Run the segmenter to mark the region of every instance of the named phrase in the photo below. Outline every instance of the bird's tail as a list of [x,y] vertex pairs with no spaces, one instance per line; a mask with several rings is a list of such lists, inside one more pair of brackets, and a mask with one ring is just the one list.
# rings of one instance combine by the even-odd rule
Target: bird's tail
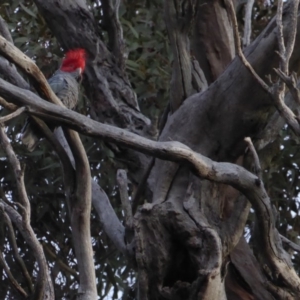
[[29,121],[31,120],[27,120],[22,130],[22,135],[21,139],[23,144],[28,150],[30,152],[34,151],[40,139],[40,138],[38,134],[33,128],[32,123]]

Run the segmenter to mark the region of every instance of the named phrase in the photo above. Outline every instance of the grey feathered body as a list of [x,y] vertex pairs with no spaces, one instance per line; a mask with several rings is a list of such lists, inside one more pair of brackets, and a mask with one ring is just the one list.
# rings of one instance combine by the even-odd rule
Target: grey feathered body
[[[78,101],[79,93],[79,85],[77,81],[80,75],[80,73],[76,71],[76,72],[69,73],[58,70],[54,74],[48,81],[49,85],[57,96],[67,108],[71,109],[75,108]],[[22,130],[22,142],[28,149],[31,153],[35,149],[41,137],[39,135],[38,131],[34,127],[36,126],[29,118],[24,126]]]
[[79,91],[79,85],[77,81],[78,76],[79,78],[79,73],[77,72],[69,73],[58,70],[54,74],[48,81],[49,84],[52,89],[57,96],[67,108],[72,109],[75,107],[78,101]]

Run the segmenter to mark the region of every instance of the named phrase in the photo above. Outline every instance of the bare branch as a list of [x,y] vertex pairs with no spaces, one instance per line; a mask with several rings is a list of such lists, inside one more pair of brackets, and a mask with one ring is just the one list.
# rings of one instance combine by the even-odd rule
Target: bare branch
[[[104,231],[112,241],[118,250],[126,255],[128,251],[127,250],[124,240],[125,231],[124,227],[121,223],[116,214],[112,206],[106,193],[96,182],[92,180],[92,203],[99,217],[101,225],[103,226]],[[65,150],[71,161],[74,167],[75,165],[73,155],[66,140],[60,127],[55,134],[59,142]]]
[[7,109],[11,111],[16,111],[18,108],[18,106],[11,103],[7,102],[4,98],[0,97],[0,105]]
[[18,283],[14,277],[5,261],[5,260],[1,251],[0,252],[0,265],[4,270],[9,280],[9,283],[17,290],[20,295],[26,298],[28,297],[28,296],[26,292]]
[[280,258],[282,251],[275,238],[277,232],[272,226],[274,223],[271,205],[262,183],[258,178],[241,167],[227,163],[217,163],[191,150],[186,146],[178,142],[157,142],[145,139],[134,134],[118,128],[96,122],[84,116],[77,113],[41,100],[35,95],[30,92],[19,89],[0,79],[0,94],[6,96],[16,102],[29,105],[29,112],[40,117],[53,118],[62,123],[78,130],[84,134],[97,137],[101,137],[106,140],[115,142],[121,145],[164,159],[175,161],[184,161],[190,164],[199,176],[206,179],[231,185],[245,194],[252,204],[257,214],[266,216],[263,218],[257,218],[258,225],[260,229],[264,254],[268,257],[267,261],[273,266],[270,269],[281,273],[284,282],[294,290],[299,283],[299,279],[285,259]]
[[133,253],[126,247],[124,239],[125,233],[125,229],[118,218],[113,208],[107,195],[103,189],[94,181],[92,181],[92,200],[93,206],[97,212],[98,216],[99,216],[100,222],[103,227],[104,231],[108,236],[119,251],[126,255],[132,255]]
[[125,45],[123,37],[123,29],[120,22],[119,17],[119,12],[120,0],[103,0],[101,2],[103,10],[103,24],[108,33],[109,43],[109,47],[114,55],[116,59],[121,70],[124,71],[125,65]]
[[30,224],[30,218],[31,210],[24,183],[24,173],[16,156],[11,146],[8,138],[4,130],[3,125],[0,125],[0,141],[3,148],[6,153],[9,162],[12,167],[17,186],[18,195],[23,208],[22,212],[23,216],[22,217],[11,207],[1,200],[5,210],[9,217],[16,225],[22,234],[24,238],[33,251],[37,259],[38,267],[39,265],[38,278],[35,291],[36,299],[43,299],[44,296],[50,299],[54,299],[54,295],[53,286],[49,275],[46,260],[42,248],[35,235]]
[[298,12],[299,0],[290,1],[288,4],[287,13],[289,15],[288,20],[288,27],[289,29],[286,36],[286,46],[283,37],[283,23],[282,18],[283,10],[283,6],[284,0],[279,0],[277,8],[277,25],[278,29],[277,34],[279,50],[279,55],[281,59],[281,69],[287,76],[289,71],[289,63],[292,53],[294,49],[296,35],[297,29],[297,16]]
[[274,70],[276,73],[285,84],[286,84],[290,91],[294,99],[299,106],[300,102],[300,92],[297,86],[297,80],[298,82],[297,75],[294,71],[290,76],[289,76],[284,73],[283,72],[282,70],[278,69],[274,69]]
[[256,80],[261,86],[265,90],[270,93],[269,87],[255,71],[245,57],[242,51],[239,33],[238,29],[238,25],[236,17],[235,10],[233,5],[232,0],[225,0],[226,7],[228,8],[230,17],[233,24],[234,38],[237,55],[239,56],[244,65],[250,72]]
[[10,61],[14,63],[24,71],[29,77],[32,81],[32,83],[35,88],[39,93],[39,94],[43,96],[48,100],[55,104],[63,106],[63,105],[59,98],[55,94],[52,90],[43,74],[33,61],[27,56],[12,44],[6,40],[0,35],[0,54]]
[[153,167],[155,162],[155,158],[153,157],[149,163],[149,164],[144,173],[140,181],[137,189],[133,197],[132,204],[132,209],[133,213],[135,213],[137,208],[140,203],[142,199],[141,198],[143,192],[144,192],[146,185],[147,180]]
[[[81,288],[87,294],[91,293],[91,297],[96,297],[97,293],[93,259],[93,253],[90,238],[90,220],[91,198],[91,185],[90,170],[88,160],[85,151],[78,134],[70,130],[66,130],[65,132],[75,159],[76,171],[76,180],[78,184],[75,187],[77,191],[73,191],[74,199],[69,201],[70,206],[71,222],[73,230],[75,251],[77,256],[80,276],[80,282]],[[60,100],[52,90],[47,81],[42,73],[33,61],[10,43],[0,36],[0,53],[9,60],[12,61],[22,69],[28,75],[37,91],[48,100],[60,106],[64,106]],[[82,248],[83,244],[87,247]]]
[[75,277],[77,281],[79,278],[78,274],[75,270],[71,268],[67,265],[52,251],[46,243],[42,243],[43,249],[45,250],[46,254],[50,256],[56,263],[58,263],[62,270],[71,275]]
[[252,23],[252,12],[254,1],[255,0],[248,0],[246,5],[245,14],[245,19],[244,24],[245,22],[244,29],[244,33],[243,44],[244,48],[248,46],[250,43],[251,34],[252,28],[251,29]]
[[267,281],[264,283],[267,288],[271,293],[272,294],[278,299],[287,300],[293,300],[295,299],[294,295],[292,295],[288,292],[279,286],[277,285],[272,284],[270,281]]
[[29,89],[29,85],[20,74],[17,70],[14,64],[13,64],[6,59],[4,57],[0,56],[0,68],[3,78],[9,82],[18,86],[25,89]]
[[0,35],[1,35],[7,40],[12,43],[13,43],[13,40],[11,35],[9,31],[6,23],[4,19],[0,16]]
[[69,198],[69,207],[72,230],[73,240],[78,266],[80,282],[80,290],[82,289],[86,295],[92,298],[97,296],[95,272],[93,257],[93,251],[90,236],[91,238],[90,225],[91,201],[91,177],[88,159],[84,148],[79,137],[78,133],[72,130],[66,129],[64,132],[69,145],[73,154],[75,162],[75,166],[76,182],[74,194]]
[[257,153],[250,137],[246,137],[244,140],[248,145],[250,151],[254,159],[255,169],[255,173],[261,181],[262,179],[262,170],[260,165],[260,161]]
[[23,259],[22,258],[19,253],[19,250],[17,244],[16,239],[11,221],[7,214],[2,210],[3,217],[8,229],[8,236],[14,255],[15,259],[18,263],[25,278],[27,283],[28,289],[29,287],[30,292],[33,292],[33,285],[32,281],[25,264]]
[[23,211],[23,215],[24,221],[27,225],[30,222],[31,210],[29,199],[28,199],[24,182],[24,170],[21,169],[21,166],[19,160],[18,160],[14,151],[4,130],[3,124],[0,124],[0,143],[8,158],[8,160],[12,168],[17,185],[17,189],[20,203],[24,207]]
[[124,213],[125,217],[125,225],[126,227],[131,229],[133,226],[133,221],[132,210],[131,205],[129,201],[128,188],[128,182],[127,175],[125,170],[120,169],[118,170],[117,171],[117,180],[119,188],[120,196]]
[[20,115],[25,111],[26,111],[26,107],[21,107],[19,108],[15,111],[14,112],[3,117],[0,117],[0,123],[4,123]]
[[[92,181],[93,196],[92,200],[96,209],[97,210],[104,228],[108,234],[116,244],[117,248],[123,252],[127,252],[124,242],[124,229],[117,218],[111,206],[107,197],[102,189],[98,187],[96,183]],[[7,58],[14,62],[28,74],[36,87],[38,91],[42,91],[42,94],[53,103],[60,104],[60,100],[54,95],[45,78],[33,61],[32,61],[12,45],[9,45],[3,41],[4,45],[8,45],[3,50]],[[65,152],[65,147],[61,147],[61,144],[57,142],[45,124],[43,132],[58,154],[62,163],[64,170],[64,176],[67,195],[71,195],[75,183],[73,170],[68,157]],[[111,218],[107,218],[105,214],[102,213],[104,207],[107,207],[107,211],[110,211]],[[71,138],[76,139],[75,144],[79,145],[80,141],[78,135],[71,134]],[[81,264],[85,271],[84,273],[87,275],[93,274],[93,271],[88,272],[85,263]],[[79,193],[81,201],[88,198],[82,196],[82,192]],[[89,209],[90,205],[82,204],[85,210]],[[88,247],[90,255],[90,260],[92,260],[92,251]],[[87,185],[83,185],[81,188],[91,188]],[[85,175],[89,169],[87,164]],[[77,181],[81,182],[81,179],[77,177]],[[89,175],[84,179],[89,180]],[[81,246],[80,242],[75,245]],[[83,155],[82,149],[79,152]],[[72,151],[76,151],[73,146]],[[99,200],[103,204],[99,205]],[[89,213],[85,216],[89,218]],[[112,222],[116,226],[111,226]],[[93,279],[87,282],[93,282]],[[36,120],[39,124],[41,121]],[[1,40],[0,42],[0,50],[1,48]],[[79,170],[77,174],[81,174]],[[82,237],[86,236],[86,232]],[[33,73],[28,71],[33,70]],[[88,161],[85,158],[85,163]],[[78,185],[79,189],[81,184]]]
[[280,237],[283,243],[284,243],[288,246],[295,251],[300,252],[300,245],[297,244],[293,242],[287,238],[282,235],[280,235]]
[[282,65],[284,65],[284,56],[286,52],[285,43],[284,45],[283,28],[282,20],[283,4],[283,0],[279,0],[278,2],[277,9],[276,21],[278,30],[277,31],[277,35],[279,51],[279,55],[281,59]]
[[[266,91],[272,96],[275,105],[278,111],[296,134],[300,134],[300,129],[299,124],[300,120],[284,102],[285,90],[285,85],[280,81],[271,87],[269,87],[255,71],[249,63],[242,52],[240,44],[237,22],[233,7],[232,0],[225,0],[226,4],[229,8],[231,18],[234,24],[235,40],[238,55],[241,59],[246,68],[250,71],[253,76],[261,86]],[[279,55],[281,59],[281,70],[275,70],[282,80],[292,87],[291,91],[297,102],[300,102],[299,97],[299,93],[296,88],[295,78],[288,78],[288,66],[292,51],[290,47],[294,47],[297,25],[297,13],[295,16],[294,10],[298,11],[299,0],[295,0],[289,8],[289,11],[292,15],[290,22],[293,22],[290,25],[292,30],[288,37],[289,42],[288,46],[290,51],[287,53],[284,43],[283,36],[282,13],[282,8],[279,3],[277,15],[277,23],[279,27],[278,32],[278,39],[280,52]]]

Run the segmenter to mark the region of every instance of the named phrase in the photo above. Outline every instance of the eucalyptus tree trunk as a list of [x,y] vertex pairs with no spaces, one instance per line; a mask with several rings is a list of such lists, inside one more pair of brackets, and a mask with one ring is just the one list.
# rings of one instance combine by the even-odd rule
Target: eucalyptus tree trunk
[[[51,118],[84,134],[102,138],[117,145],[116,154],[122,149],[130,149],[121,153],[126,160],[129,172],[136,182],[146,186],[142,196],[148,203],[140,205],[132,220],[129,211],[124,226],[119,222],[104,191],[94,182],[89,195],[98,214],[105,231],[117,248],[135,263],[138,279],[136,298],[141,300],[168,299],[205,299],[209,300],[238,299],[300,299],[300,281],[282,244],[275,226],[275,217],[261,178],[244,169],[246,160],[253,160],[245,151],[249,146],[244,137],[251,137],[259,152],[273,142],[276,132],[284,125],[277,113],[271,96],[262,87],[236,54],[233,20],[230,16],[230,1],[198,1],[164,0],[164,17],[174,60],[172,66],[169,107],[166,111],[166,121],[157,142],[154,141],[153,126],[150,121],[140,110],[133,90],[126,74],[123,35],[118,15],[119,1],[103,0],[103,13],[108,35],[109,48],[102,39],[102,33],[85,1],[34,0],[45,21],[64,49],[85,48],[89,56],[84,86],[91,103],[93,121],[49,104],[39,104],[39,98],[28,91],[21,93],[21,89],[15,88],[1,80],[0,85],[0,95],[15,103],[29,106],[29,113],[43,119]],[[246,58],[261,78],[274,73],[273,68],[279,65],[276,20],[271,20],[267,27],[244,51]],[[256,220],[252,238],[255,249],[255,256],[243,235],[251,204],[255,212]],[[82,271],[80,281],[91,291],[83,291],[79,299],[92,299],[95,293],[94,279]],[[290,61],[291,71],[297,71],[300,60],[300,51],[294,51]],[[289,13],[283,18],[284,34],[289,30]],[[82,155],[73,150],[73,165]],[[300,34],[296,35],[295,50],[300,48]],[[77,171],[77,186],[85,175]],[[59,137],[64,149],[68,148],[66,140]],[[143,174],[150,174],[147,181],[143,182]],[[156,157],[154,163],[150,164],[150,156]],[[138,162],[133,169],[131,160]],[[121,191],[122,183],[121,176],[119,184]]]

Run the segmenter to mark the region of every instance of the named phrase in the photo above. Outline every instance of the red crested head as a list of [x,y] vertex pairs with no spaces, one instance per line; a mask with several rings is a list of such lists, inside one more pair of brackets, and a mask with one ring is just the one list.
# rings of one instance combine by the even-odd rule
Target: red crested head
[[66,72],[74,72],[79,69],[80,69],[80,75],[84,71],[86,63],[86,51],[83,49],[79,49],[81,48],[77,49],[70,50],[65,54],[65,58],[63,59],[62,64],[60,68],[61,71]]

